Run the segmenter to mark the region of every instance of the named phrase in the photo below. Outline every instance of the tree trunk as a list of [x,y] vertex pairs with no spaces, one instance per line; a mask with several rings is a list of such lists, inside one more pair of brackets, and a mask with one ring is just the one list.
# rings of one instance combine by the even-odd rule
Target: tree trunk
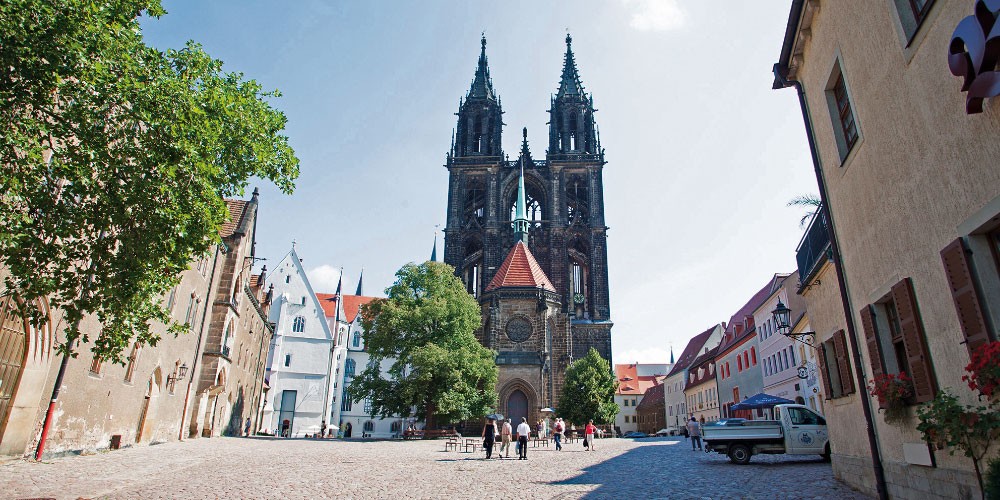
[[434,403],[428,400],[425,405],[426,410],[425,417],[425,430],[430,430],[435,428],[436,424],[434,410]]

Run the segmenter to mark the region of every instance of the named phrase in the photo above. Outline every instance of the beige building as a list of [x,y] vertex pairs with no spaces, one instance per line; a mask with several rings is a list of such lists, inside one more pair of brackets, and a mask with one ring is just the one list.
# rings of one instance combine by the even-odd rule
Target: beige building
[[[193,374],[197,373],[196,360],[202,356],[211,323],[209,301],[226,268],[228,247],[223,245],[209,250],[206,258],[195,262],[183,273],[179,284],[163,298],[174,320],[189,326],[188,333],[176,337],[166,333],[165,325],[153,324],[153,331],[162,337],[155,346],[132,347],[125,350],[125,364],[121,365],[95,358],[87,344],[77,346],[78,357],[69,359],[45,445],[45,456],[182,439],[186,412],[190,415],[194,394],[189,394]],[[12,305],[17,297],[4,294],[0,300],[0,362],[0,456],[17,456],[35,453],[62,357],[54,350],[67,326],[59,310],[48,311],[46,324],[40,329],[32,328]],[[85,331],[95,332],[100,328],[95,318],[86,318],[80,326]]]
[[[818,336],[835,475],[868,493],[894,497],[966,498],[980,495],[971,460],[928,448],[916,430],[916,416],[889,425],[864,387],[876,374],[906,372],[915,380],[911,411],[944,388],[971,404],[977,398],[960,379],[974,349],[996,336],[1000,318],[1000,167],[1000,100],[989,98],[975,80],[981,69],[963,51],[981,49],[982,39],[952,40],[961,22],[969,34],[984,29],[972,15],[977,8],[995,17],[986,4],[967,0],[838,2],[795,0],[792,5],[785,41],[776,69],[775,87],[798,87],[827,212],[824,222],[831,227],[833,266],[817,248],[799,248],[800,266],[811,323]],[[865,431],[864,405],[872,406],[873,430]],[[971,86],[963,92],[966,77]]]
[[716,369],[716,362],[719,346],[716,346],[700,356],[692,362],[687,375],[687,381],[684,391],[688,413],[688,421],[692,415],[701,423],[712,422],[721,418]]
[[264,380],[264,366],[274,328],[267,320],[272,295],[265,289],[266,267],[257,275],[252,274],[251,268],[255,260],[254,250],[258,195],[256,189],[251,200],[226,200],[232,218],[221,230],[225,252],[220,265],[221,272],[215,287],[210,319],[200,361],[192,360],[197,378],[192,377],[192,383],[197,384],[196,391],[189,396],[193,399],[189,421],[189,436],[242,435],[248,429],[254,431],[260,428],[259,420]]

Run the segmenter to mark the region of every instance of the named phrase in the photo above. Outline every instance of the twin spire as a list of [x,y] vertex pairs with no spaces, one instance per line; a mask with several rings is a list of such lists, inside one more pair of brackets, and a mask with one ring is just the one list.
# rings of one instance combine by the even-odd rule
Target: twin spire
[[557,96],[562,97],[562,96],[571,95],[585,96],[584,89],[579,75],[571,45],[573,40],[569,33],[565,38],[567,47],[564,62],[560,84]]
[[485,99],[496,99],[496,95],[493,88],[492,81],[489,74],[488,62],[486,54],[486,40],[484,33],[481,40],[481,51],[475,76],[466,99],[480,98]]

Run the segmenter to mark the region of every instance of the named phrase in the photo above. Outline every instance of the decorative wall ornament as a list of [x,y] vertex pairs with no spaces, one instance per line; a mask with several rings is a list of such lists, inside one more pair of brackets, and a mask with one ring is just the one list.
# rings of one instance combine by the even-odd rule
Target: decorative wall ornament
[[511,341],[519,343],[526,341],[530,338],[533,330],[531,323],[528,319],[519,316],[511,319],[507,322],[505,330],[507,336]]
[[984,99],[1000,95],[1000,71],[996,71],[1000,55],[1000,24],[997,20],[1000,9],[1000,0],[976,0],[973,14],[962,19],[954,30],[949,47],[948,63],[951,73],[964,78],[962,90],[967,92],[965,111],[969,114],[982,113]]

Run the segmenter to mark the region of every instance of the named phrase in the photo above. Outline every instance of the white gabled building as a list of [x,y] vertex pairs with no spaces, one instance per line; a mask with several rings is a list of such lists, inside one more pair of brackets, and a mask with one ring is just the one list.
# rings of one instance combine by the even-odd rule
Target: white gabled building
[[270,389],[264,411],[264,424],[269,430],[292,437],[299,437],[320,432],[324,423],[329,424],[328,418],[334,378],[331,375],[334,362],[334,337],[326,320],[322,306],[312,288],[293,245],[291,250],[274,269],[270,280],[275,290],[268,320],[276,325],[267,361],[267,376]]
[[[323,308],[330,330],[337,332],[334,359],[334,382],[331,400],[331,421],[339,426],[338,436],[346,438],[372,437],[377,438],[399,437],[404,426],[402,417],[372,418],[370,414],[370,405],[363,401],[354,401],[346,396],[346,390],[355,375],[365,369],[369,362],[369,356],[365,349],[364,333],[360,311],[362,306],[376,298],[362,295],[361,279],[354,295],[344,294],[316,294]],[[394,361],[387,358],[380,367],[383,377],[389,378],[388,372]]]

